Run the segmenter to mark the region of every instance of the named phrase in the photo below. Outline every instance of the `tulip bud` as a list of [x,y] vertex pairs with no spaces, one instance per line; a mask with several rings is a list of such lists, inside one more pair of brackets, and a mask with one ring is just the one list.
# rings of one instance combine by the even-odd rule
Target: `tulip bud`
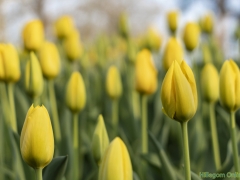
[[206,33],[211,34],[213,30],[213,19],[211,14],[207,14],[206,17],[205,15],[201,21],[201,25],[202,31]]
[[170,11],[167,15],[168,26],[170,31],[174,34],[176,31],[178,24],[178,11]]
[[212,57],[210,49],[208,45],[209,44],[203,44],[202,47],[202,52],[203,60],[204,64],[209,63],[213,62],[212,61]]
[[178,61],[179,65],[181,63],[184,57],[184,53],[183,49],[181,45],[175,37],[171,37],[168,42],[163,53],[163,66],[166,71],[168,70],[174,60]]
[[81,75],[79,72],[73,72],[71,76],[69,81],[68,82],[66,92],[66,103],[69,109],[73,112],[77,112],[81,111],[84,107],[86,103],[86,98],[85,85]]
[[105,152],[104,157],[100,166],[98,179],[101,180],[132,180],[133,178],[131,161],[129,155],[128,151],[123,141],[118,137],[116,137],[111,143]]
[[116,66],[111,66],[108,70],[107,74],[106,83],[106,90],[109,96],[113,99],[117,99],[121,96],[122,92],[122,86],[121,77],[119,72]]
[[26,24],[23,30],[22,35],[22,36],[24,43],[25,48],[29,50],[37,51],[41,46],[44,41],[44,30],[42,22],[39,20],[33,20]]
[[43,168],[48,165],[51,161],[53,157],[54,151],[54,140],[52,127],[50,118],[47,109],[43,106],[39,106],[35,107],[32,105],[29,109],[26,116],[22,130],[20,140],[20,148],[22,156],[25,162],[30,166],[36,169],[41,168]]
[[61,17],[56,21],[55,26],[55,32],[57,37],[61,39],[61,38],[65,38],[68,37],[73,30],[74,28],[74,23],[71,17],[66,15]]
[[55,44],[49,42],[45,42],[39,51],[39,56],[41,68],[42,68],[42,72],[45,78],[49,79],[53,79],[59,74],[60,70],[60,59],[58,51],[55,45]]
[[183,40],[185,44],[185,46],[188,51],[193,51],[191,50],[195,49],[199,42],[200,34],[200,29],[198,25],[199,24],[193,23],[189,22],[191,23],[187,23],[187,25],[185,27],[184,31]]
[[36,56],[32,51],[30,54],[30,60],[27,62],[25,72],[25,86],[26,90],[29,94],[29,95],[33,97],[33,98],[36,97],[40,96],[42,93],[44,84],[43,79],[42,72],[39,61],[38,60]]
[[146,94],[152,94],[156,91],[157,85],[157,69],[155,68],[151,53],[150,52],[149,50],[145,49],[144,49],[138,53],[136,61],[136,70],[135,74],[136,82],[136,90],[141,93]]
[[239,69],[236,63],[232,60],[228,60],[226,61],[225,61],[221,69],[220,74],[220,101],[224,108],[225,107],[227,110],[232,111],[236,111],[240,106],[240,76]]
[[152,27],[153,28],[149,28],[147,33],[146,42],[146,46],[149,50],[154,51],[158,51],[160,48],[162,40],[161,37],[157,31],[157,30]]
[[187,65],[185,61],[182,61],[181,65],[175,60],[172,64],[170,68],[168,70],[165,76],[162,84],[161,93],[161,98],[164,110],[169,117],[177,121],[181,122],[185,122],[191,119],[194,115],[197,109],[197,92],[195,80],[193,73],[189,66]]
[[128,19],[127,15],[128,14],[125,13],[121,14],[119,21],[119,31],[122,36],[122,37],[127,38],[129,33],[128,21],[127,23]]
[[219,77],[218,72],[214,65],[210,63],[207,63],[202,70],[201,75],[201,86],[203,97],[207,102],[215,102],[218,100],[219,96]]
[[92,152],[95,160],[99,166],[101,162],[104,154],[109,144],[109,140],[107,132],[105,125],[104,120],[102,116],[103,115],[99,115],[98,120],[98,122],[93,135],[92,146]]

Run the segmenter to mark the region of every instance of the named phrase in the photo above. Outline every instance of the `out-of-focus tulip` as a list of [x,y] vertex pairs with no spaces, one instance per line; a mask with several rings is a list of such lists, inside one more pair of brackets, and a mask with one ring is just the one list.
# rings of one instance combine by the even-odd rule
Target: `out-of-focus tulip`
[[0,47],[0,80],[2,80],[8,82],[17,82],[20,78],[21,75],[19,58],[18,55],[17,51],[13,45],[9,44],[1,44]]
[[73,112],[77,112],[81,111],[84,107],[86,103],[86,96],[85,85],[81,75],[79,72],[73,72],[71,76],[67,85],[66,94],[66,103],[69,109]]
[[119,71],[117,67],[112,65],[108,70],[106,80],[106,90],[108,95],[113,99],[117,99],[121,96],[122,92],[122,84],[121,77]]
[[38,106],[34,107],[33,104],[28,111],[25,120],[22,130],[20,140],[20,148],[22,156],[25,162],[30,166],[36,169],[41,168],[43,168],[48,165],[51,161],[53,157],[54,151],[54,140],[52,127],[50,118],[47,109],[43,106]]
[[189,51],[190,51],[194,50],[197,46],[199,42],[200,34],[200,29],[198,24],[191,22],[190,22],[186,24],[184,31],[183,38],[185,45],[186,49]]
[[155,68],[151,53],[150,52],[149,50],[145,49],[144,49],[138,53],[136,61],[136,70],[135,74],[136,82],[136,90],[141,93],[144,94],[153,94],[156,90],[158,82],[157,81],[157,69]]
[[53,79],[59,74],[60,70],[60,59],[58,51],[55,45],[56,44],[54,44],[50,42],[45,42],[41,48],[40,47],[39,53],[39,57],[40,63],[42,70],[42,72],[45,78],[49,79]]
[[152,27],[150,28],[149,28],[147,33],[146,40],[146,47],[152,51],[158,51],[160,49],[162,41],[162,39],[158,32],[157,31],[157,30]]
[[240,106],[240,74],[239,69],[236,63],[232,60],[229,60],[225,61],[221,69],[220,74],[220,97],[220,101],[224,108],[225,107],[227,110],[232,111],[236,111]]
[[106,150],[109,145],[109,140],[107,132],[105,125],[104,120],[102,116],[103,115],[99,115],[98,120],[98,122],[93,135],[92,146],[92,152],[95,160],[99,166],[101,162],[103,157]]
[[30,60],[27,62],[25,72],[25,86],[26,90],[29,94],[31,96],[34,98],[35,97],[37,97],[41,95],[43,91],[43,87],[44,85],[42,72],[40,64],[36,56],[32,51],[30,54]]
[[120,16],[119,23],[119,28],[120,34],[123,36],[121,37],[127,38],[129,33],[128,21],[128,17],[126,13],[122,13]]
[[61,39],[61,38],[65,38],[69,36],[74,29],[75,28],[74,23],[72,17],[68,16],[69,15],[65,15],[61,17],[55,22],[55,32],[57,37]]
[[212,57],[209,46],[207,45],[209,44],[203,44],[202,47],[202,52],[203,60],[204,64],[209,63],[213,62],[212,61]]
[[213,29],[213,18],[211,14],[208,14],[204,16],[201,20],[201,27],[202,31],[209,34],[212,33]]
[[218,72],[214,65],[210,63],[207,63],[203,68],[201,74],[201,87],[204,100],[205,100],[208,102],[215,102],[218,100],[219,96],[219,77]]
[[184,53],[183,49],[181,45],[175,37],[171,37],[168,41],[168,42],[164,50],[163,55],[163,66],[166,71],[168,70],[168,69],[171,65],[174,60],[178,61],[179,65],[181,63],[184,57]]
[[178,23],[178,11],[175,10],[173,11],[168,12],[167,17],[168,24],[169,30],[173,33],[175,33],[177,29]]
[[162,84],[161,93],[161,98],[163,106],[163,109],[169,117],[177,121],[181,122],[185,122],[191,119],[194,115],[197,109],[197,92],[195,80],[193,73],[191,69],[186,63],[185,61],[182,61],[181,65],[175,60],[172,64],[170,68],[168,70],[165,76]]
[[118,137],[116,137],[111,143],[105,152],[104,157],[100,166],[98,179],[101,180],[132,180],[133,178],[131,161],[129,155],[128,151],[123,141]]
[[25,25],[24,30],[23,28],[22,36],[24,43],[25,48],[29,50],[38,51],[39,49],[42,45],[44,41],[44,28],[42,22],[39,20],[33,20],[31,21]]

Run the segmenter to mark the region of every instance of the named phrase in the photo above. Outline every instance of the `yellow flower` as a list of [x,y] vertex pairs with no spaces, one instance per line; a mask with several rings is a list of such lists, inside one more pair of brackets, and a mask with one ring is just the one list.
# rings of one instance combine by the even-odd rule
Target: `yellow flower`
[[203,68],[201,74],[201,86],[203,97],[207,102],[215,102],[218,100],[219,96],[219,77],[218,72],[214,65],[210,63],[207,63]]
[[189,66],[184,62],[186,61],[182,61],[181,65],[176,61],[174,61],[171,66],[168,70],[165,76],[162,84],[161,93],[161,98],[163,106],[163,109],[169,117],[177,121],[181,122],[185,122],[191,119],[194,115],[197,109],[197,92],[195,80],[193,73]]
[[21,73],[20,68],[20,64],[18,54],[14,46],[10,44],[1,44],[0,47],[0,80],[2,80],[8,82],[16,82],[20,79]]
[[105,152],[104,157],[100,166],[98,179],[101,180],[131,180],[133,179],[131,162],[128,151],[123,141],[118,137],[116,137],[111,143]]
[[152,27],[150,28],[149,28],[147,33],[146,40],[146,47],[152,51],[158,51],[160,49],[162,41],[162,39],[158,32],[157,31],[157,30]]
[[171,37],[168,41],[168,42],[164,50],[163,55],[163,66],[166,71],[168,70],[168,69],[171,65],[174,60],[177,60],[179,64],[181,63],[184,57],[184,53],[183,49],[181,45],[175,37]]
[[201,25],[202,31],[209,34],[212,33],[213,29],[213,18],[211,14],[208,14],[204,16],[201,21]]
[[36,97],[40,96],[42,93],[44,84],[43,79],[42,72],[39,61],[38,60],[36,56],[32,51],[30,54],[30,60],[27,62],[25,72],[25,86],[26,90],[29,94],[29,95],[33,97],[33,98]]
[[136,90],[141,93],[146,94],[153,94],[156,90],[158,82],[157,81],[157,70],[154,65],[153,61],[152,56],[149,50],[145,49],[144,49],[138,53],[136,61],[136,70],[135,74],[136,82]]
[[55,32],[57,37],[60,38],[64,38],[68,37],[73,30],[74,28],[74,24],[73,19],[69,16],[65,15],[61,17],[56,21],[54,28],[55,26]]
[[225,61],[221,69],[220,74],[220,101],[221,103],[227,110],[232,111],[236,111],[240,106],[240,76],[239,69],[236,63],[232,60],[227,60],[229,61]]
[[66,103],[69,109],[74,112],[78,112],[83,109],[86,103],[86,98],[85,85],[81,75],[79,72],[73,72],[67,85],[66,94]]
[[167,16],[168,26],[171,32],[174,33],[176,32],[178,24],[178,11],[174,10],[176,11],[172,11],[168,12]]
[[194,49],[195,49],[199,42],[200,34],[200,29],[198,25],[198,24],[191,22],[190,22],[186,24],[184,31],[183,39],[187,50],[192,51]]
[[119,23],[119,30],[121,35],[126,38],[128,37],[129,30],[128,23],[128,17],[126,13],[122,13],[120,16]]
[[54,44],[50,42],[45,42],[41,48],[40,47],[39,53],[39,57],[40,63],[42,70],[43,75],[48,79],[52,79],[56,77],[59,74],[60,70],[60,59],[58,51],[55,45],[56,44]]
[[202,43],[202,49],[203,61],[206,65],[206,63],[211,63],[212,61],[212,57],[210,49],[208,45],[209,44],[204,43],[203,45]]
[[32,50],[37,51],[41,46],[44,41],[44,30],[42,22],[39,20],[33,20],[31,21],[25,25],[24,30],[23,28],[22,36],[24,43],[25,48],[29,50]]
[[108,70],[107,74],[106,83],[106,90],[109,96],[113,99],[117,99],[121,96],[122,92],[122,86],[121,77],[118,69],[117,68],[117,67],[112,65]]
[[49,115],[47,109],[43,106],[39,106],[35,107],[32,105],[29,109],[27,114],[25,120],[22,130],[20,140],[20,148],[22,156],[25,162],[30,166],[36,169],[39,168],[43,168],[48,165],[51,161],[53,157],[54,151],[54,140],[52,127]]
[[109,140],[107,132],[105,125],[104,120],[101,114],[100,116],[99,114],[98,118],[98,122],[93,135],[92,146],[92,151],[95,161],[100,165],[101,162],[104,154],[106,150],[109,145]]

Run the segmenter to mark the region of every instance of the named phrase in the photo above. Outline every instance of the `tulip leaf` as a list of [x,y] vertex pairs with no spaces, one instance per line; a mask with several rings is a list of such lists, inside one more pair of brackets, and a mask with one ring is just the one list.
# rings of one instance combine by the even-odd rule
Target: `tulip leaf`
[[68,157],[67,155],[65,156],[60,156],[53,159],[49,165],[45,168],[44,167],[43,174],[43,179],[46,180],[61,180],[65,173],[68,162]]
[[192,171],[191,172],[191,176],[193,180],[202,180],[197,174]]

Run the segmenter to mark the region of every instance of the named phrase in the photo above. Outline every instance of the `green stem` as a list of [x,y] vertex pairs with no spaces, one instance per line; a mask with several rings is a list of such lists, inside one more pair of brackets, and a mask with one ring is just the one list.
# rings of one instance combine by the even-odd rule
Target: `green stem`
[[17,126],[16,115],[15,108],[14,93],[14,87],[12,86],[15,86],[11,83],[7,83],[8,93],[9,102],[11,113],[11,126],[14,132],[17,133]]
[[148,138],[147,133],[148,127],[147,112],[147,95],[143,95],[142,98],[142,111],[141,109],[142,113],[141,115],[142,125],[142,153],[148,153]]
[[73,113],[73,152],[74,150],[73,155],[74,159],[73,160],[73,167],[72,165],[73,171],[73,179],[77,179],[76,180],[80,178],[80,166],[79,168],[80,163],[78,162],[80,162],[79,155],[79,126],[78,113]]
[[6,123],[10,128],[11,126],[11,114],[9,102],[7,98],[7,92],[6,88],[5,83],[0,83],[1,93],[1,97],[3,112],[4,118]]
[[78,113],[73,113],[73,147],[74,149],[78,149],[78,135],[79,137],[78,130]]
[[117,134],[118,124],[118,100],[114,99],[113,101],[112,99],[112,121],[115,133],[116,134]]
[[188,137],[188,133],[187,122],[182,122],[181,125],[182,129],[183,143],[184,158],[185,174],[185,180],[191,180],[191,176],[190,163],[189,150]]
[[218,139],[217,128],[215,114],[215,104],[213,103],[208,104],[211,106],[209,107],[210,113],[210,125],[211,129],[212,143],[213,151],[215,166],[216,170],[219,170],[221,166],[220,154],[219,147]]
[[42,168],[37,168],[39,169],[35,169],[36,176],[36,180],[43,180],[42,175]]
[[[239,165],[238,150],[237,144],[236,133],[235,115],[235,112],[231,111],[230,114],[230,128],[231,138],[232,144],[233,156],[234,162],[235,172],[239,172]],[[236,178],[239,180],[240,178]]]

